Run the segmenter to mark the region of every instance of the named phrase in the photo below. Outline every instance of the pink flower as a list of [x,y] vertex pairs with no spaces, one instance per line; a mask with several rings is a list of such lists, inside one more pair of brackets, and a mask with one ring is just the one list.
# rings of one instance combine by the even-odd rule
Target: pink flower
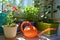
[[14,6],[12,7],[13,11],[17,11],[18,10],[16,6]]

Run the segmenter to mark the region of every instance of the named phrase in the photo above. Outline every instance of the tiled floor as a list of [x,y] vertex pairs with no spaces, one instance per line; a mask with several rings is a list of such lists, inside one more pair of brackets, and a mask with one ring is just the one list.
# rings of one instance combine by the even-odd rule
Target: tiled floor
[[43,35],[39,37],[33,38],[30,39],[23,36],[21,32],[20,34],[18,34],[16,38],[12,38],[8,39],[10,38],[5,38],[4,35],[0,35],[0,40],[60,40],[60,36],[54,36],[50,37]]
[[0,40],[4,40],[4,36],[2,35],[0,35]]

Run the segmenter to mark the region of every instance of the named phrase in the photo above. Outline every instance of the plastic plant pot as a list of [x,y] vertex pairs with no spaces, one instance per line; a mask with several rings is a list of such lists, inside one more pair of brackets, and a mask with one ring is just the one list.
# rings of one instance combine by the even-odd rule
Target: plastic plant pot
[[44,29],[51,28],[56,28],[56,30],[46,32],[45,34],[50,35],[52,35],[57,33],[58,24],[56,23],[47,23],[41,22],[37,22],[36,26],[39,31],[43,31]]

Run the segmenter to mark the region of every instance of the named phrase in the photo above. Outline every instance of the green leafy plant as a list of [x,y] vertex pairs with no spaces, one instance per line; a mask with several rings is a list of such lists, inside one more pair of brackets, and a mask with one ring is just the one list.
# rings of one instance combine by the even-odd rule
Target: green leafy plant
[[36,21],[38,17],[38,10],[39,8],[32,6],[28,6],[24,9],[23,13],[24,11],[24,18],[27,20],[32,21]]
[[53,16],[55,12],[57,12],[56,8],[55,10],[53,3],[54,5],[54,0],[44,0],[44,7],[43,5],[44,9],[43,12],[45,13],[43,14],[42,14],[40,18],[42,19],[38,19],[44,22],[54,22],[53,18],[54,20]]
[[6,26],[11,27],[17,26],[16,25],[16,23],[14,23],[13,13],[12,12],[8,14],[6,18],[7,22],[6,21]]
[[23,15],[24,15],[22,11],[23,11],[21,7],[22,6],[17,6],[18,10],[18,12],[14,13],[14,18],[16,18],[15,22],[17,23],[21,20],[23,19]]
[[8,15],[6,17],[6,21],[7,21],[5,25],[3,26],[11,27],[15,27],[16,25],[16,23],[14,22],[16,18],[14,18],[14,15],[17,11],[17,7],[15,6],[10,7],[10,4],[9,4],[6,6],[10,8]]

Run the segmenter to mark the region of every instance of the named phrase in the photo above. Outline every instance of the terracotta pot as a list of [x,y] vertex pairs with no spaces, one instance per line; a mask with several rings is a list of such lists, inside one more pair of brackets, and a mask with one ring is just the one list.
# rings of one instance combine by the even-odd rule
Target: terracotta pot
[[12,38],[16,37],[17,31],[17,27],[19,26],[11,27],[4,27],[3,25],[4,34],[6,38]]

